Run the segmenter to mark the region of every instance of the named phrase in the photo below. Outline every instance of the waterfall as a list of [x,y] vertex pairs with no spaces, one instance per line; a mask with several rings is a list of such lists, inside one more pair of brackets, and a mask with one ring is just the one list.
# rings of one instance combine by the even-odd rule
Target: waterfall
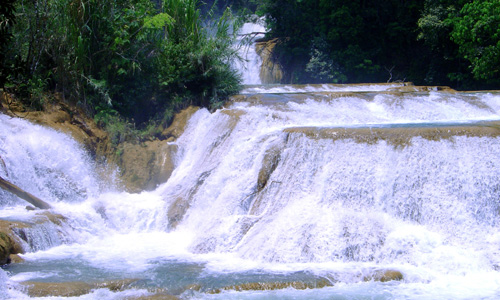
[[262,59],[256,51],[254,41],[265,36],[261,33],[265,32],[264,22],[263,19],[257,19],[256,22],[252,22],[244,23],[239,32],[240,39],[238,40],[239,54],[243,60],[242,62],[237,62],[235,67],[242,72],[242,83],[245,85],[256,85],[261,84],[260,73],[260,68],[262,63]]
[[[78,144],[64,134],[19,120],[0,115],[0,155],[5,162],[0,174],[55,206],[50,212],[67,217],[61,228],[43,230],[52,238],[42,246],[33,246],[22,256],[27,262],[8,266],[9,275],[0,270],[0,287],[13,286],[12,293],[21,293],[14,285],[27,280],[54,282],[140,278],[133,289],[119,292],[102,289],[93,292],[84,299],[140,297],[160,288],[188,299],[297,299],[346,299],[359,298],[396,299],[497,299],[500,294],[500,94],[493,92],[462,93],[446,91],[436,87],[416,87],[392,83],[356,85],[249,86],[226,107],[213,112],[201,108],[189,119],[185,132],[176,141],[175,169],[168,181],[153,191],[131,194],[110,188],[96,174],[96,168]],[[31,220],[38,213],[25,210],[21,200],[0,191],[0,219]],[[228,287],[252,283],[290,287],[275,291],[224,291]],[[372,279],[379,270],[396,270],[403,275],[403,281],[379,282]],[[299,290],[296,281],[311,287],[329,285],[324,288]],[[208,294],[214,290],[223,290],[220,295]],[[197,292],[186,287],[197,285]]]
[[[96,196],[99,192],[99,182],[93,174],[93,168],[90,158],[78,143],[65,134],[39,126],[33,125],[23,119],[11,118],[5,115],[0,115],[0,156],[3,160],[0,164],[0,176],[19,186],[28,192],[51,203],[60,201],[73,202],[83,201],[90,196]],[[16,198],[0,189],[0,207],[18,202]]]

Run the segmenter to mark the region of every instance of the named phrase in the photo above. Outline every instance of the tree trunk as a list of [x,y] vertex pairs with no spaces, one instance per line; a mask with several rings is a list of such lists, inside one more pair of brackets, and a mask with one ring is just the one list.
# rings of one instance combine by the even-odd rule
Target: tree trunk
[[0,177],[0,188],[1,188],[9,192],[30,203],[36,207],[42,209],[48,209],[52,208],[49,204],[38,198],[27,192],[23,190],[17,186]]

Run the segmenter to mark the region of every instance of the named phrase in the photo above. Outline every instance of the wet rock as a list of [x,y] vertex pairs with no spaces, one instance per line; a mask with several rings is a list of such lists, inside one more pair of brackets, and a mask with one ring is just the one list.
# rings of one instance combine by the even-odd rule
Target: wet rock
[[262,59],[262,63],[260,71],[260,78],[262,83],[264,84],[281,83],[283,76],[283,72],[281,67],[273,58],[273,51],[275,47],[279,41],[277,38],[272,40],[266,41],[256,43],[256,51]]
[[184,132],[187,123],[191,116],[199,110],[199,107],[191,106],[181,111],[175,115],[171,125],[166,129],[162,131],[161,135],[161,139],[167,140],[171,138],[176,139]]
[[13,242],[11,238],[9,236],[2,232],[0,232],[0,265],[2,265],[10,263],[11,261],[10,255],[13,250]]
[[11,254],[10,257],[10,263],[20,263],[25,261],[24,259],[17,254]]
[[439,91],[452,93],[456,93],[457,91],[449,87],[445,86],[414,86],[414,85],[410,83],[411,84],[405,84],[405,86],[392,88],[389,88],[388,91],[409,92],[426,92]]
[[39,124],[47,126],[59,131],[64,132],[70,135],[83,146],[92,155],[96,157],[103,157],[109,155],[112,147],[108,135],[105,131],[98,127],[94,120],[86,116],[84,112],[74,107],[70,107],[61,100],[54,103],[48,103],[43,111],[37,111],[27,114],[26,119]]
[[154,141],[148,141],[140,144],[126,143],[121,144],[118,149],[119,155],[117,159],[117,164],[120,169],[120,177],[123,184],[127,191],[132,192],[140,192],[144,190],[153,190],[160,184],[166,182],[170,176],[174,168],[173,158],[177,150],[177,146],[163,141],[156,140]]
[[21,239],[14,233],[13,228],[23,228],[27,226],[26,224],[19,222],[15,222],[0,220],[0,265],[8,264],[12,262],[12,255],[16,254],[23,253],[23,248],[21,245]]
[[173,158],[177,150],[177,146],[171,142],[178,138],[184,131],[189,119],[195,112],[199,110],[199,107],[190,106],[176,115],[171,126],[162,131],[159,140],[148,141],[141,143],[135,143],[127,142],[123,143],[118,146],[114,160],[120,171],[120,178],[126,190],[130,192],[137,193],[146,190],[152,190],[168,180],[174,168],[174,163]]
[[169,224],[169,228],[175,228],[182,219],[183,219],[184,215],[189,207],[190,207],[190,203],[185,199],[182,197],[178,197],[170,206],[167,213]]
[[375,271],[372,275],[364,277],[364,281],[378,281],[382,282],[395,281],[399,281],[404,279],[403,275],[400,271],[394,270],[389,270],[391,269],[387,270],[379,270]]
[[209,177],[211,171],[207,171],[201,173],[197,179],[196,184],[188,190],[186,194],[177,196],[175,201],[170,205],[167,212],[169,223],[169,228],[172,229],[176,227],[183,218],[185,214],[191,205],[192,195],[196,194],[198,190],[203,184],[205,180]]
[[123,298],[126,300],[174,300],[181,299],[173,295],[163,294],[154,294],[152,295],[143,296],[133,297],[129,297]]
[[41,224],[46,222],[50,222],[56,225],[61,226],[63,225],[63,222],[68,221],[66,217],[60,214],[57,214],[46,211],[37,214],[34,220],[36,224]]
[[21,283],[24,287],[28,295],[32,297],[46,297],[50,296],[65,297],[74,297],[84,295],[89,293],[94,289],[105,288],[114,291],[121,291],[130,288],[131,284],[137,281],[137,279],[124,279],[122,280],[111,280],[107,281],[90,283],[82,282],[36,282],[30,281]]
[[25,290],[29,296],[34,297],[46,297],[50,296],[69,297],[74,297],[83,295],[88,293],[92,290],[93,286],[87,283],[81,282],[68,282],[62,283],[40,282],[25,282],[21,284],[25,287]]
[[492,121],[479,124],[463,125],[457,126],[399,127],[385,128],[381,127],[361,128],[334,128],[312,127],[304,127],[288,128],[283,131],[292,134],[303,134],[308,137],[314,139],[329,139],[334,140],[351,139],[358,143],[375,144],[382,140],[396,147],[405,147],[411,145],[413,137],[420,137],[429,140],[436,141],[450,139],[459,136],[496,137],[500,136],[500,123]]
[[261,169],[259,170],[257,184],[257,191],[260,192],[266,185],[271,175],[274,171],[279,163],[280,157],[280,150],[277,146],[267,150],[264,156],[262,163]]
[[34,226],[47,223],[52,223],[58,226],[62,226],[66,218],[59,214],[54,214],[46,211],[38,213],[28,222],[24,222],[0,220],[0,264],[4,264],[20,262],[24,260],[16,254],[23,254],[27,248],[28,250],[31,242],[28,236],[27,231]]
[[224,287],[219,289],[213,289],[206,292],[210,294],[215,294],[230,290],[239,291],[254,291],[273,290],[277,290],[289,288],[293,288],[299,290],[319,288],[325,288],[323,287],[333,286],[332,282],[324,279],[313,282],[294,281],[288,282],[260,282],[246,283]]

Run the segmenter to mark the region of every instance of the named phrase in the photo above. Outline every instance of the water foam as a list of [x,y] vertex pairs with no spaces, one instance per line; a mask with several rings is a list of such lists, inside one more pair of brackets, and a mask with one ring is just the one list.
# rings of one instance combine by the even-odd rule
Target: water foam
[[[80,183],[88,192],[71,197],[59,197],[50,190],[44,194],[54,206],[53,211],[65,215],[72,240],[33,250],[23,256],[27,262],[13,267],[12,278],[0,277],[0,287],[27,279],[40,280],[111,278],[126,276],[143,278],[152,287],[177,286],[190,283],[203,282],[214,287],[262,278],[283,280],[318,276],[336,282],[334,287],[311,291],[245,292],[234,295],[229,291],[217,297],[201,293],[189,294],[188,298],[247,297],[251,299],[282,297],[376,296],[383,298],[470,298],[476,296],[494,299],[500,286],[499,265],[498,205],[500,174],[500,141],[499,137],[464,135],[443,139],[428,139],[415,135],[408,144],[399,147],[384,140],[364,143],[351,137],[332,139],[305,134],[292,128],[348,127],[403,124],[407,126],[420,123],[473,123],[479,120],[499,119],[499,100],[496,95],[476,96],[432,93],[399,98],[389,94],[376,95],[368,100],[364,97],[348,97],[327,101],[306,100],[277,102],[273,105],[241,102],[211,113],[201,108],[189,121],[186,131],[175,143],[179,148],[175,158],[176,168],[169,180],[154,191],[137,194],[96,189],[98,179],[84,154],[80,156],[83,170],[75,170],[51,157],[49,153],[81,152],[67,136],[26,123],[0,118],[3,128],[17,128],[21,135],[47,139],[46,147],[28,138],[17,140],[2,130],[0,149],[8,167],[19,161],[10,145],[17,145],[21,157],[47,157],[28,164],[48,164],[38,169],[55,169],[65,174],[50,178],[57,187],[67,178]],[[378,269],[396,269],[403,273],[405,282],[385,284],[362,281]],[[0,216],[11,218],[22,216],[28,221],[32,216],[14,204],[15,199],[5,203]],[[108,291],[99,290],[80,298],[120,297]],[[33,191],[44,192],[43,177],[41,187]],[[35,149],[45,156],[34,156]],[[29,184],[17,181],[28,189]]]

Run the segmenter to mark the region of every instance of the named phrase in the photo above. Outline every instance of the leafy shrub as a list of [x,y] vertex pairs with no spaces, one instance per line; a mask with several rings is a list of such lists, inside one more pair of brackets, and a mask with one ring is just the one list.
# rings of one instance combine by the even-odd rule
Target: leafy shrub
[[[232,47],[235,37],[230,34],[230,13],[226,12],[214,24],[216,29],[203,27],[198,0],[120,0],[112,1],[90,0],[21,0],[17,2],[17,24],[12,27],[13,39],[9,42],[3,64],[7,61],[14,62],[12,70],[7,78],[14,90],[24,90],[27,97],[48,90],[56,90],[62,93],[64,98],[80,104],[105,127],[116,132],[121,131],[131,133],[138,128],[153,135],[152,126],[167,125],[175,111],[191,104],[215,108],[225,101],[228,96],[238,91],[241,83],[237,72],[231,68],[232,62],[238,56]],[[114,138],[118,142],[125,138],[118,134]]]

